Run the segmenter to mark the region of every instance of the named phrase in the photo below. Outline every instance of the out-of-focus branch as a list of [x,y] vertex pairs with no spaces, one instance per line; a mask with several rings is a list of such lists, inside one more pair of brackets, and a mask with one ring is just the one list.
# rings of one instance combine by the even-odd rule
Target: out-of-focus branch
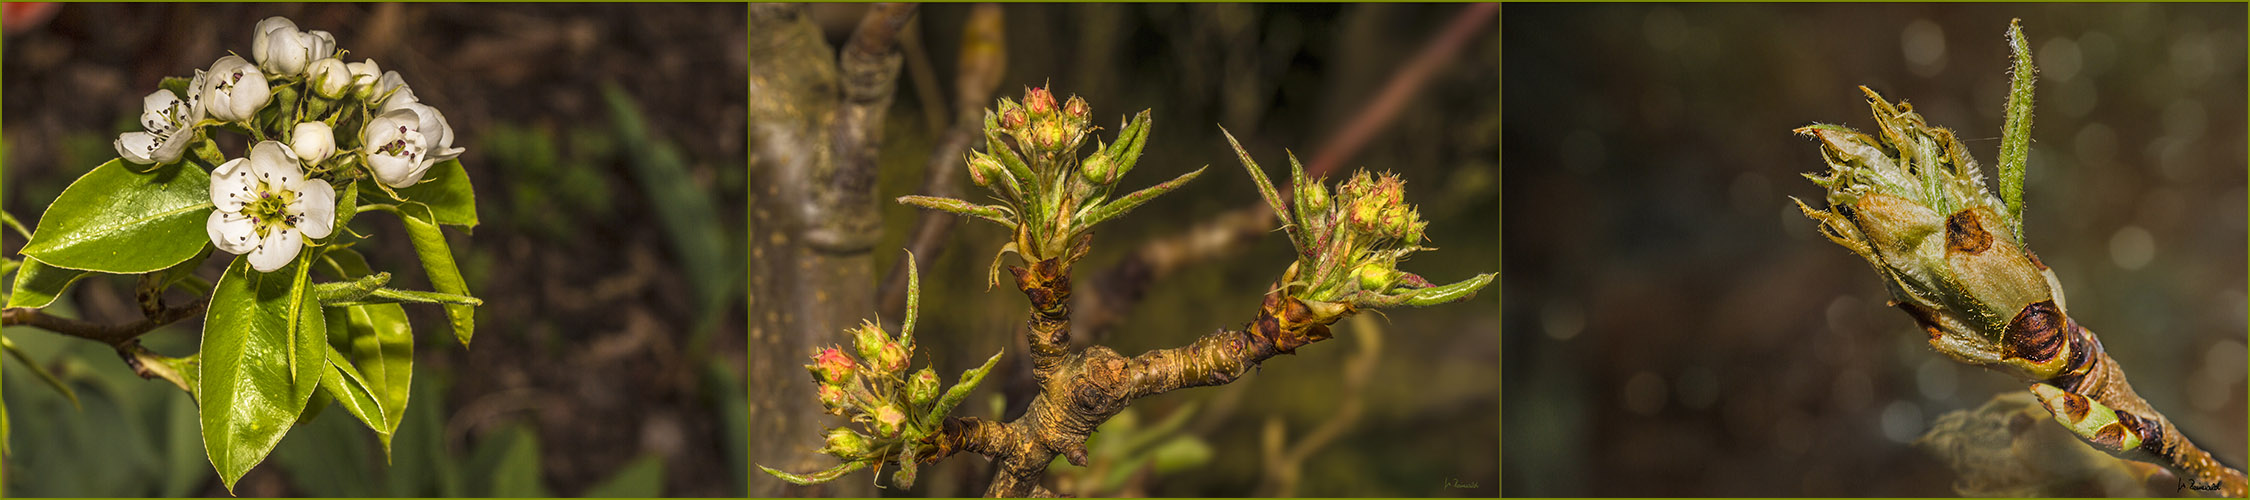
[[[982,4],[973,9],[965,23],[955,85],[954,116],[951,127],[943,133],[927,161],[921,195],[959,198],[958,181],[964,170],[963,156],[981,131],[984,103],[992,98],[1004,73],[1006,62],[1002,11],[996,4]],[[927,211],[922,213],[908,240],[909,253],[903,255],[884,280],[878,292],[879,311],[883,317],[904,317],[906,278],[904,259],[915,258],[922,262],[934,261],[942,255],[948,234],[959,217],[940,212]]]
[[62,334],[91,340],[120,349],[140,336],[160,327],[188,318],[199,316],[204,312],[208,299],[198,299],[188,304],[159,309],[139,320],[125,323],[98,323],[46,314],[41,309],[24,307],[8,308],[0,317],[0,322],[7,326],[30,326]]
[[[1140,301],[1148,285],[1182,266],[1231,254],[1244,248],[1273,228],[1272,212],[1263,202],[1214,216],[1179,233],[1149,241],[1094,278],[1090,286],[1082,288],[1075,302],[1077,337],[1096,342]],[[1308,175],[1316,177],[1329,173],[1361,151],[1371,139],[1389,125],[1411,99],[1470,42],[1487,27],[1497,22],[1497,4],[1477,4],[1466,7],[1461,14],[1427,43],[1394,74],[1375,99],[1356,111],[1346,127],[1326,140],[1306,168]],[[1281,195],[1288,198],[1294,189],[1280,189]]]
[[834,161],[812,173],[815,216],[806,218],[808,243],[824,250],[841,253],[865,251],[872,246],[880,231],[879,212],[874,210],[876,169],[882,138],[882,127],[897,87],[897,77],[903,60],[896,43],[898,32],[917,10],[914,4],[887,3],[872,6],[841,50],[836,66],[841,96],[831,125],[830,146]]
[[1363,414],[1366,401],[1365,390],[1381,357],[1383,329],[1371,316],[1362,315],[1353,318],[1353,335],[1360,340],[1361,349],[1346,363],[1338,408],[1323,420],[1317,428],[1299,439],[1295,446],[1287,446],[1285,424],[1279,416],[1269,418],[1262,440],[1265,462],[1261,497],[1296,497],[1304,462],[1313,454],[1333,443],[1356,424]]

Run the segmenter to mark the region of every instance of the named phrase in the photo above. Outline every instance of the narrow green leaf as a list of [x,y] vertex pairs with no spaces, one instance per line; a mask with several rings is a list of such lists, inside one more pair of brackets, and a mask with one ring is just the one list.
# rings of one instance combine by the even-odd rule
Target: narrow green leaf
[[213,289],[200,346],[199,415],[206,453],[229,491],[243,474],[264,460],[307,406],[327,365],[326,325],[308,284],[309,260],[315,252],[307,250],[296,261],[271,274],[251,271],[245,257],[236,257]]
[[1262,170],[1233,136],[1222,127],[1222,132],[1227,138],[1243,164],[1253,178],[1262,196],[1272,209],[1277,218],[1285,218],[1287,211],[1276,189]]
[[83,409],[81,402],[73,389],[66,383],[62,381],[10,340],[0,336],[0,347],[4,347],[8,354],[29,370],[44,383],[63,395],[72,403],[73,407]]
[[1435,287],[1416,290],[1399,295],[1404,298],[1403,304],[1418,307],[1424,307],[1448,303],[1473,297],[1475,293],[1493,280],[1494,274],[1486,273],[1451,284]]
[[[320,379],[320,389],[329,395],[336,403],[379,435],[387,436],[391,433],[388,422],[392,420],[375,396],[370,383],[350,362],[347,357],[332,346],[326,346],[328,350],[327,368]],[[349,323],[348,314],[340,309],[330,309],[326,315],[329,328],[336,329],[348,328]]]
[[145,174],[129,171],[122,160],[112,160],[88,172],[65,189],[41,216],[38,228],[20,252],[56,267],[120,274],[137,274],[161,270],[191,258],[209,244],[205,225],[211,209],[208,172],[180,163]]
[[2021,224],[2024,207],[2022,197],[2024,171],[2026,167],[2029,142],[2029,131],[2032,125],[2033,89],[2037,74],[2026,40],[2018,24],[2021,19],[2012,19],[2007,35],[2012,51],[2013,63],[1999,162],[1999,177],[2007,212],[2006,217],[2009,228],[2019,242],[2024,241]]
[[[337,308],[345,314],[346,324],[342,332],[331,331],[332,340],[337,333],[342,333],[345,357],[351,365],[358,369],[377,404],[385,410],[381,426],[374,426],[387,463],[392,459],[391,442],[405,416],[411,393],[413,355],[413,340],[410,323],[402,306],[395,304],[372,304]],[[326,252],[326,261],[339,278],[374,276],[363,257],[355,251],[345,249]]]
[[26,258],[17,270],[14,288],[7,300],[6,307],[14,308],[19,307],[42,308],[51,304],[74,283],[88,275],[87,271],[59,268],[45,264],[34,258]]
[[1078,227],[1086,228],[1120,216],[1156,197],[1176,189],[1197,177],[1209,167],[1205,166],[1166,182],[1140,190],[1106,204],[1084,216],[1077,224]]
[[1146,138],[1152,125],[1151,111],[1145,109],[1134,117],[1118,135],[1118,143],[1114,145],[1111,159],[1113,167],[1117,169],[1119,178],[1134,167],[1146,144]]
[[328,306],[354,306],[388,304],[415,303],[468,306],[473,307],[482,305],[481,299],[460,295],[435,292],[378,288],[361,297],[323,303]]
[[[400,215],[430,282],[437,292],[462,296],[472,296],[454,261],[449,245],[429,209],[414,203],[401,206]],[[450,304],[445,306],[455,337],[466,347],[470,344],[474,331],[474,306]]]
[[987,219],[1013,229],[1017,223],[1007,216],[1007,212],[1002,207],[989,205],[979,205],[958,199],[915,195],[899,196],[896,200],[903,204]]
[[952,410],[965,400],[990,372],[1004,354],[1004,350],[990,357],[982,366],[963,372],[956,384],[947,389],[934,405],[929,413],[923,416],[920,427],[927,429],[935,429]]
[[822,471],[806,474],[795,474],[776,470],[762,465],[758,466],[764,472],[794,484],[803,485],[817,484],[832,481],[845,474],[866,467],[868,463],[863,460],[843,463]]

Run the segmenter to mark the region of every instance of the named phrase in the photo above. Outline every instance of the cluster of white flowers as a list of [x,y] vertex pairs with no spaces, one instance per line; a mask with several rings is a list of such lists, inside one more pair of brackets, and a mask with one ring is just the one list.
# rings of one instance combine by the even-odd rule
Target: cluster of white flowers
[[356,178],[358,169],[386,187],[403,188],[417,184],[433,166],[460,156],[465,149],[453,146],[454,134],[442,112],[421,102],[396,71],[384,71],[371,59],[349,64],[340,59],[334,36],[323,30],[301,30],[291,19],[275,16],[257,23],[250,55],[255,63],[234,54],[220,58],[206,70],[198,69],[182,90],[160,89],[144,97],[141,130],[122,134],[113,144],[122,159],[135,164],[175,164],[204,139],[205,128],[223,125],[250,131],[257,138],[245,157],[225,161],[212,172],[211,198],[216,207],[206,226],[214,246],[233,254],[249,254],[251,267],[267,273],[287,265],[308,241],[328,237],[333,231],[336,195],[332,182]]

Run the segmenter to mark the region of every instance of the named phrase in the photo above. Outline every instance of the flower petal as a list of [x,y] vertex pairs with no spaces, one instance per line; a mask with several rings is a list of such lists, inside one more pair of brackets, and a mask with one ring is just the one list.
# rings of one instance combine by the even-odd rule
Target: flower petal
[[282,189],[305,177],[301,164],[291,149],[278,141],[266,140],[253,145],[249,155],[249,164],[254,175],[273,189]]
[[138,164],[148,164],[155,163],[154,156],[156,151],[160,145],[160,139],[156,136],[147,132],[128,132],[120,135],[113,145],[120,157],[128,162]]
[[159,89],[144,97],[144,108],[141,118],[141,124],[146,131],[162,134],[167,134],[177,129],[181,125],[175,116],[182,101],[177,94],[165,89]]
[[295,227],[303,232],[306,237],[315,239],[327,237],[333,230],[336,202],[334,188],[325,181],[313,179],[302,179],[295,185],[288,187],[298,195],[295,202],[288,208],[290,215],[298,217]]
[[240,212],[247,203],[256,198],[257,194],[254,190],[257,184],[247,160],[243,158],[236,158],[227,161],[214,170],[211,175],[211,200],[220,212]]
[[304,243],[298,231],[292,228],[274,226],[263,240],[248,255],[250,266],[259,272],[272,272],[285,266],[298,255]]
[[244,214],[218,211],[213,211],[207,219],[207,234],[214,245],[219,249],[226,252],[239,255],[255,249],[260,242],[255,235],[256,223],[252,218]]

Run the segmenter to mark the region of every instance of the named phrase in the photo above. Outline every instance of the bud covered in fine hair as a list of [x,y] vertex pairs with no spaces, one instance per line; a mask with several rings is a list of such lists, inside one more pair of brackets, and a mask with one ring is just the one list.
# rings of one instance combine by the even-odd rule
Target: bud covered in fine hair
[[825,446],[817,452],[849,460],[865,455],[868,450],[867,438],[847,428],[836,428],[830,430],[826,437]]
[[1002,165],[993,157],[989,154],[977,152],[971,152],[968,163],[973,182],[980,187],[989,187],[996,176],[1007,175]]
[[1113,178],[1115,173],[1114,163],[1107,154],[1097,153],[1085,159],[1080,166],[1080,174],[1085,181],[1092,184],[1101,185],[1113,183],[1117,179]]
[[882,438],[897,437],[905,420],[905,414],[894,405],[886,404],[877,408],[873,413],[873,422],[872,429]]
[[1051,93],[1044,87],[1026,89],[1024,107],[1034,115],[1045,115],[1056,110],[1057,106]]
[[831,384],[823,384],[818,387],[818,396],[826,412],[832,415],[842,416],[849,407],[850,400],[847,392],[841,385]]
[[876,356],[869,361],[886,377],[893,376],[903,373],[909,362],[909,354],[905,346],[898,342],[886,339],[880,347]]
[[829,347],[821,350],[814,358],[815,364],[806,366],[825,384],[842,384],[851,382],[856,370],[856,363],[839,348],[835,347]]
[[936,399],[939,382],[937,375],[931,368],[925,367],[914,374],[908,381],[907,390],[909,399],[913,406],[918,408],[926,406]]
[[1077,96],[1073,95],[1064,106],[1064,110],[1066,114],[1080,122],[1085,122],[1090,120],[1090,107],[1087,102]]
[[863,324],[853,332],[856,346],[860,357],[869,361],[872,365],[882,354],[884,344],[889,343],[888,334],[877,325],[871,322],[863,322]]

